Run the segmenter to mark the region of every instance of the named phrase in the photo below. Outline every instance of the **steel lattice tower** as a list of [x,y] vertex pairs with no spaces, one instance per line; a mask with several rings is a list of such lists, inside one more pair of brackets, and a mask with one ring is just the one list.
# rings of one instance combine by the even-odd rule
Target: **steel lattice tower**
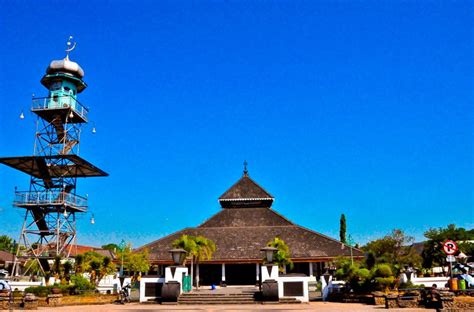
[[69,59],[69,54],[74,48],[69,40],[65,58],[61,60],[55,60],[51,62],[41,82],[48,90],[48,96],[43,98],[33,98],[31,111],[37,115],[37,127],[35,135],[34,152],[33,156],[10,157],[0,158],[0,162],[30,175],[30,186],[28,191],[15,191],[14,206],[25,209],[25,214],[12,274],[17,273],[19,260],[23,259],[32,258],[37,260],[43,273],[50,271],[50,261],[56,257],[69,258],[72,249],[76,244],[76,214],[87,212],[88,204],[88,198],[76,194],[77,178],[99,176],[108,176],[105,172],[78,156],[81,130],[82,126],[88,122],[87,115],[89,110],[77,100],[77,95],[83,91],[87,86],[83,80],[84,72],[80,66]]

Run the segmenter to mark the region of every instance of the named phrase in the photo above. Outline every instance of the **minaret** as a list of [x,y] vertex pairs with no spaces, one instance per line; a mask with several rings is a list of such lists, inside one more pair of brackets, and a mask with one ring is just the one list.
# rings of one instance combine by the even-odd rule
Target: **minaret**
[[51,262],[56,257],[69,258],[72,248],[76,243],[77,234],[76,229],[76,213],[87,213],[88,201],[87,196],[81,196],[76,193],[76,183],[78,177],[107,176],[108,174],[78,156],[81,130],[83,124],[87,123],[88,109],[78,101],[77,97],[87,86],[83,80],[84,72],[78,63],[69,60],[69,53],[74,50],[76,43],[72,44],[71,37],[67,43],[66,56],[63,60],[52,60],[40,82],[48,89],[47,97],[33,98],[31,111],[37,115],[37,129],[35,135],[34,152],[33,156],[10,157],[0,158],[0,162],[30,175],[30,186],[28,191],[15,191],[14,206],[25,209],[25,214],[15,261],[13,274],[17,273],[18,259],[35,258],[40,264],[41,269],[44,273],[49,271]]

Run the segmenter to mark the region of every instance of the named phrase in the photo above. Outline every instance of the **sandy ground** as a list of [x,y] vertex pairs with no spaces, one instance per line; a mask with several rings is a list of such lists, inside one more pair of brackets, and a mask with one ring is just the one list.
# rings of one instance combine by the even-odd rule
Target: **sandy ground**
[[[208,312],[227,311],[312,311],[382,311],[386,309],[382,306],[375,306],[353,303],[312,302],[307,304],[274,304],[226,305],[170,305],[148,304],[142,304],[134,303],[122,305],[118,304],[94,305],[74,306],[70,306],[54,308],[39,308],[40,311],[69,312],[75,311],[90,312],[125,311],[204,311]],[[428,309],[391,309],[390,312],[409,312],[407,311],[417,312],[436,311]]]

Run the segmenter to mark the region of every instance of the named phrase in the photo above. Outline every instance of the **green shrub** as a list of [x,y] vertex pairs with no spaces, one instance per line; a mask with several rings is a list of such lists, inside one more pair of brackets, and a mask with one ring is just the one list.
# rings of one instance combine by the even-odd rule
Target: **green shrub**
[[52,289],[54,288],[58,288],[60,289],[62,294],[65,295],[69,294],[73,286],[72,285],[68,285],[54,284],[55,285],[43,286],[39,286],[29,287],[25,289],[24,293],[32,293],[39,297],[46,297],[51,294],[52,294]]
[[74,287],[74,285],[62,284],[56,284],[51,287],[52,288],[58,288],[60,289],[62,294],[65,295],[69,295]]
[[356,273],[359,279],[362,280],[370,279],[371,275],[371,273],[368,269],[364,268],[362,268],[358,270],[357,273]]
[[96,287],[92,284],[91,284],[89,280],[81,275],[72,275],[71,278],[71,282],[74,286],[74,289],[81,291],[94,290],[95,288]]
[[33,293],[35,296],[40,297],[47,297],[49,293],[50,295],[50,289],[52,289],[48,286],[36,286],[32,287],[27,287],[24,292],[25,294],[28,293]]
[[371,284],[371,279],[372,275],[371,271],[366,268],[362,267],[363,263],[359,262],[353,262],[348,258],[339,258],[336,263],[337,269],[335,273],[336,278],[346,281],[348,286],[354,291],[359,292],[366,292],[370,290]]
[[394,286],[395,280],[392,269],[389,264],[382,263],[377,265],[373,268],[374,286],[377,290],[383,290],[387,291],[390,287]]
[[388,277],[393,276],[392,270],[389,264],[377,264],[375,268],[374,276],[379,277]]
[[12,292],[12,296],[16,298],[17,297],[23,297],[23,292],[17,289],[17,288]]
[[394,284],[395,278],[392,276],[388,277],[376,277],[375,280],[377,287],[380,290],[386,290],[391,287]]
[[398,287],[399,289],[403,289],[414,288],[414,284],[410,281],[408,281],[404,283],[400,283]]

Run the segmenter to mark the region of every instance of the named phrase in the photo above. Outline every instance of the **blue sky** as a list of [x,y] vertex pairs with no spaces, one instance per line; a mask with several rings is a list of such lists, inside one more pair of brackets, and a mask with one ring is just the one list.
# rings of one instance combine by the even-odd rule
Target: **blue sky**
[[[88,87],[78,99],[90,108],[90,120],[95,123],[98,132],[93,136],[90,125],[83,130],[81,156],[110,173],[110,177],[78,181],[78,194],[89,194],[90,211],[95,215],[96,225],[89,224],[90,213],[78,222],[79,243],[99,245],[124,239],[138,246],[183,228],[198,225],[220,210],[217,198],[241,176],[243,160],[248,160],[250,176],[275,196],[274,209],[296,223],[337,238],[341,212],[346,214],[349,232],[359,244],[383,236],[398,227],[419,240],[427,229],[452,224],[473,228],[473,136],[474,64],[473,3],[468,1],[89,1],[0,1],[0,156],[31,155],[33,148],[35,116],[28,112],[32,93],[42,97],[47,93],[39,82],[50,60],[63,58],[66,38],[72,34],[78,45],[70,58],[83,66]],[[5,166],[0,166],[0,234],[19,236],[23,211],[11,206],[14,187],[27,190],[29,177]],[[22,110],[27,112],[24,121],[17,118]]]

